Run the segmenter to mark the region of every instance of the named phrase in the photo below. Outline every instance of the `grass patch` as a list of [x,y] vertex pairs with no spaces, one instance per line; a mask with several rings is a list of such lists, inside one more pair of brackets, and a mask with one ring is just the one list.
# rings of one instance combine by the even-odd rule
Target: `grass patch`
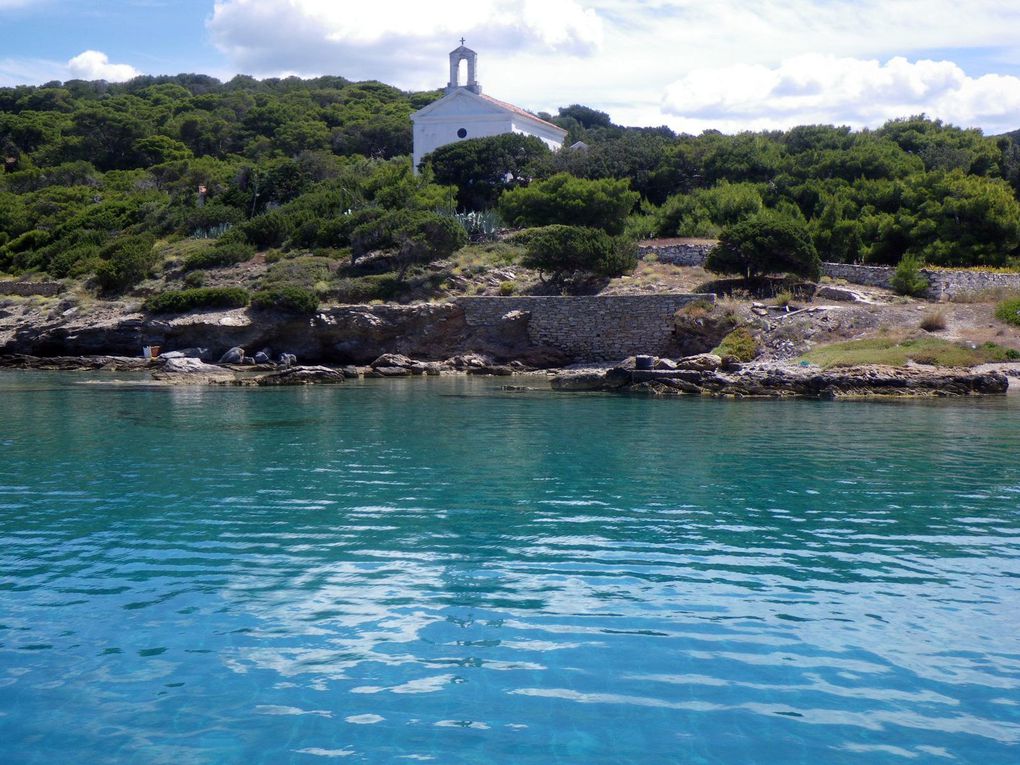
[[838,343],[817,348],[802,356],[800,360],[809,362],[825,368],[867,365],[904,366],[909,362],[948,367],[968,367],[995,361],[1020,360],[1020,352],[990,342],[976,348],[972,348],[933,337],[903,339],[889,338],[874,338]]
[[342,304],[360,304],[393,299],[406,289],[407,285],[400,281],[396,272],[382,273],[357,277],[342,278],[331,284],[323,294],[326,299]]
[[488,267],[494,267],[515,265],[520,263],[525,253],[526,248],[516,243],[500,242],[490,242],[492,243],[471,244],[464,247],[453,254],[450,259],[455,271],[473,273]]

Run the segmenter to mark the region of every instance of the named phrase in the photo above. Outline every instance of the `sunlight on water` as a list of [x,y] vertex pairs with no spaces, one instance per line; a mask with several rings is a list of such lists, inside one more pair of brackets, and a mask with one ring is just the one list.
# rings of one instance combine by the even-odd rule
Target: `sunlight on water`
[[498,382],[460,378],[374,381],[296,390],[157,389],[83,384],[78,376],[8,373],[0,382],[0,763],[195,763],[435,762],[440,763],[853,763],[949,762],[1014,765],[1020,759],[1020,402],[1014,399],[896,403],[669,401],[498,389]]

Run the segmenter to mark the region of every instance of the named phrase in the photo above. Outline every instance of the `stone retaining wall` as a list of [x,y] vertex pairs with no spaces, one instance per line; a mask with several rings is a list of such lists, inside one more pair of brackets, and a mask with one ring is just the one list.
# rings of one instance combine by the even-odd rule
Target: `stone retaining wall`
[[60,282],[33,282],[11,281],[0,281],[0,295],[35,296],[53,297],[64,291],[64,285]]
[[[995,290],[1007,290],[1020,292],[1020,273],[1002,273],[982,271],[956,270],[939,270],[921,269],[921,273],[928,279],[930,287],[925,297],[935,300],[950,300]],[[832,278],[844,279],[848,282],[878,287],[889,288],[895,268],[886,266],[869,266],[849,264],[823,263],[822,273]]]
[[658,245],[640,245],[639,250],[639,256],[650,254],[655,254],[660,262],[683,266],[700,266],[704,264],[709,252],[714,245],[710,243],[679,243],[681,244]]
[[822,275],[835,279],[842,279],[851,283],[884,288],[889,288],[892,275],[895,269],[883,266],[870,266],[850,264],[823,262],[822,267]]
[[467,323],[472,327],[489,327],[498,325],[509,314],[516,312],[527,315],[529,340],[536,346],[548,346],[564,352],[575,358],[596,361],[616,361],[635,354],[668,355],[674,336],[674,313],[683,306],[697,300],[715,301],[715,295],[671,294],[649,295],[585,296],[570,297],[552,296],[518,297],[463,297],[454,301],[464,309]]

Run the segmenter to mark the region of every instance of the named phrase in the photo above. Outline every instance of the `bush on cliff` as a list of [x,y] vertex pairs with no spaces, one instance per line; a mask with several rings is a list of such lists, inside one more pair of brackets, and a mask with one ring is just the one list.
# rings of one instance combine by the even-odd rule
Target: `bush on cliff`
[[234,308],[248,305],[250,298],[248,291],[242,288],[232,287],[214,287],[204,288],[200,287],[191,289],[168,291],[152,296],[145,301],[144,309],[152,313],[181,313],[200,308]]
[[312,314],[318,309],[319,299],[313,290],[295,286],[282,286],[258,291],[251,297],[252,308],[267,310],[277,310],[289,313],[300,314]]
[[705,265],[708,270],[718,273],[743,275],[750,279],[773,273],[789,273],[815,280],[820,277],[821,263],[806,224],[803,220],[771,211],[766,211],[724,229],[718,244],[710,252]]
[[225,267],[248,261],[255,255],[256,251],[254,247],[243,242],[229,241],[219,242],[213,247],[190,255],[186,258],[183,266],[185,270],[190,270]]
[[128,235],[119,237],[106,245],[99,252],[99,259],[96,271],[96,279],[103,292],[116,292],[123,291],[135,286],[150,275],[159,259],[154,247],[155,238],[150,235]]
[[602,230],[579,226],[551,225],[527,231],[522,238],[526,245],[526,252],[522,262],[526,266],[551,274],[555,280],[565,273],[581,271],[607,276],[617,276],[633,271],[637,264],[636,246],[630,241],[610,236]]

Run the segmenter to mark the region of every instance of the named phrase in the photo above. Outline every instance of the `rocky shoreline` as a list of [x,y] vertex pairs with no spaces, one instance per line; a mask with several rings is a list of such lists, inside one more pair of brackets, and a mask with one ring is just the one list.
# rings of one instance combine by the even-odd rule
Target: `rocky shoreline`
[[722,359],[708,353],[678,361],[675,368],[639,369],[632,365],[617,366],[607,370],[568,372],[555,375],[551,381],[552,389],[563,391],[598,391],[666,397],[690,396],[846,399],[880,397],[954,397],[1006,394],[1010,379],[1001,371],[912,366],[908,367],[865,366],[825,369],[778,363],[724,364]]
[[677,360],[632,358],[613,368],[535,370],[519,362],[499,365],[483,355],[465,354],[440,362],[419,361],[399,354],[384,354],[367,366],[342,366],[266,364],[251,365],[211,364],[196,358],[141,358],[114,356],[39,357],[24,355],[0,355],[0,369],[18,369],[149,373],[148,385],[204,385],[257,387],[336,384],[356,378],[385,378],[463,374],[498,376],[526,375],[547,381],[553,391],[572,392],[591,391],[660,397],[682,396],[845,399],[881,397],[956,397],[1006,394],[1010,380],[1001,369],[981,370],[912,366],[908,367],[868,366],[826,369],[779,363],[728,363],[714,354],[701,354]]

